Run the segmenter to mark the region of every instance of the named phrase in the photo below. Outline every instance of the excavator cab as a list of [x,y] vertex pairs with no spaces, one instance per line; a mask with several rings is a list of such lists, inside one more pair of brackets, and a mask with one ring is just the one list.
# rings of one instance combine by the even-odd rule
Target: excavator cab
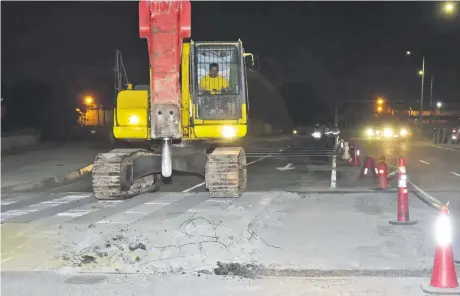
[[194,128],[194,134],[196,138],[226,139],[243,137],[247,134],[248,98],[246,68],[248,58],[253,56],[245,53],[241,41],[237,42],[191,42],[191,70],[191,123]]

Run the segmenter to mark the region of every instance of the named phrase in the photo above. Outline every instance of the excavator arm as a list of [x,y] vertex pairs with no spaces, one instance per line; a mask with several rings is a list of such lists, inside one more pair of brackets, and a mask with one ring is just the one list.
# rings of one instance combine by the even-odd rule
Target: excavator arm
[[191,37],[191,6],[190,1],[146,1],[142,0],[139,4],[139,29],[140,37],[147,39],[148,47],[150,73],[151,127],[151,135],[152,139],[168,139],[181,138],[180,109],[181,100],[180,83],[179,78],[183,39]]
[[181,112],[180,68],[183,39],[191,37],[191,3],[187,1],[147,1],[141,0],[139,4],[139,29],[140,37],[147,39],[149,56],[150,76],[150,126],[151,139],[162,139],[161,157],[162,175],[169,178],[172,174],[171,139],[182,139]]

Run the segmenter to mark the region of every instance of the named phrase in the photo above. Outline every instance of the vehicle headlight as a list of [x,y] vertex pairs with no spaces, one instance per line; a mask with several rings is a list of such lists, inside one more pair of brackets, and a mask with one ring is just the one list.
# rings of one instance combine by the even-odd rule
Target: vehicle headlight
[[401,129],[400,133],[402,136],[406,136],[408,133],[409,132],[405,129]]
[[297,130],[293,130],[293,132],[292,132],[294,135],[297,134]]
[[228,138],[230,138],[235,137],[236,133],[234,127],[230,126],[224,126],[221,132],[223,137]]
[[372,136],[374,133],[372,129],[370,128],[366,130],[366,134],[369,136]]
[[131,117],[130,115],[128,119],[129,123],[129,124],[134,125],[135,125],[139,124],[140,120],[138,116],[136,115],[131,115]]
[[384,135],[385,137],[389,137],[393,135],[393,133],[392,129],[388,128],[387,128],[385,129],[384,130]]
[[312,135],[314,138],[321,138],[321,133],[319,132],[313,132]]

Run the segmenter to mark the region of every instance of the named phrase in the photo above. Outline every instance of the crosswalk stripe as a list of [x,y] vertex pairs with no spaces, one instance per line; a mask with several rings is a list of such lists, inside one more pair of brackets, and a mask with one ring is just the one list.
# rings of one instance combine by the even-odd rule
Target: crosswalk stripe
[[79,207],[74,208],[67,211],[57,213],[49,217],[46,217],[38,220],[39,223],[47,225],[54,224],[61,224],[73,219],[95,212],[103,208],[110,207],[114,207],[121,202],[123,202],[122,200],[110,201],[98,201],[94,200],[91,202],[86,204]]
[[212,198],[206,193],[192,193],[146,194],[138,196],[134,199],[119,201],[95,201],[91,194],[77,195],[69,195],[54,199],[50,201],[39,202],[21,209],[10,210],[1,218],[7,223],[26,223],[37,220],[38,223],[48,225],[58,225],[63,223],[108,224],[123,224],[159,222],[165,220],[173,220],[185,218],[192,213],[201,213],[206,212],[212,219],[218,219],[224,210],[232,219],[244,215],[245,219],[264,208],[278,195],[275,191],[263,195],[259,192],[246,192],[239,199]]
[[[2,200],[1,213],[6,212],[15,209],[23,208],[43,201],[48,201],[62,197],[62,194],[49,194],[43,198],[43,194],[39,193],[28,193],[26,194],[17,196]],[[69,192],[65,194],[70,195]]]
[[189,209],[205,201],[209,196],[209,194],[203,193],[177,193],[180,195],[184,195],[186,198],[181,199],[180,202],[178,201],[173,202],[170,204],[162,207],[156,211],[140,218],[137,222],[140,223],[157,223],[164,220],[170,219],[181,214],[185,212]]
[[60,198],[56,198],[49,201],[44,201],[40,202],[30,205],[23,209],[9,210],[5,212],[1,213],[1,218],[0,218],[2,222],[6,220],[10,223],[26,223],[37,219],[40,217],[45,217],[50,216],[65,209],[69,208],[73,208],[78,206],[79,202],[83,203],[90,202],[90,194],[84,194],[80,195],[68,195]]
[[142,218],[174,202],[176,202],[186,197],[183,193],[181,197],[180,195],[169,195],[169,194],[160,197],[153,202],[146,202],[123,212],[110,216],[110,218],[98,221],[97,224],[129,224],[133,223]]
[[164,195],[170,195],[168,194],[145,194],[137,196],[135,198],[124,200],[118,203],[114,203],[113,206],[106,206],[102,208],[97,211],[91,212],[85,215],[67,221],[64,223],[77,224],[89,224],[96,223],[109,217],[125,211],[147,202],[150,202]]

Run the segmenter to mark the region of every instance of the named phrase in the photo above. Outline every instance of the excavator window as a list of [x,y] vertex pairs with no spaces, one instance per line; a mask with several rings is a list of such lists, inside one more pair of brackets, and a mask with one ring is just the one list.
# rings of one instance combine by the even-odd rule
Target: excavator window
[[241,103],[240,99],[241,83],[241,60],[238,46],[226,44],[207,44],[196,46],[195,52],[195,63],[196,87],[195,102],[197,105],[198,114],[201,119],[211,119],[215,120],[224,119],[236,119],[241,118]]

